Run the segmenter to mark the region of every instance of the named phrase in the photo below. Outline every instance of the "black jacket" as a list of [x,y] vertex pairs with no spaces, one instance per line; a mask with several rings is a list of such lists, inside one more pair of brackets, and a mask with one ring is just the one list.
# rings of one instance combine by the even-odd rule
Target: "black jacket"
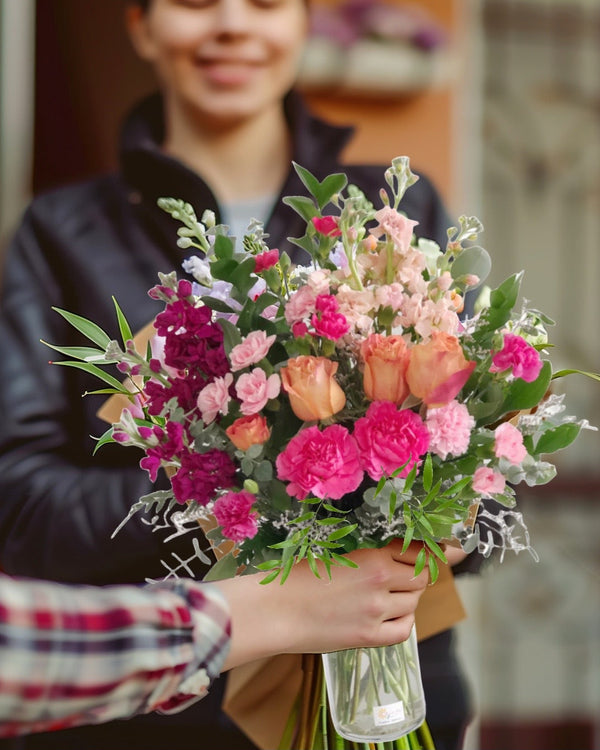
[[[220,214],[214,195],[198,175],[161,151],[162,117],[160,98],[153,97],[143,102],[126,122],[122,135],[119,172],[37,197],[29,207],[8,251],[3,274],[0,328],[0,565],[8,573],[64,581],[100,584],[140,581],[165,574],[160,561],[175,551],[184,556],[192,551],[189,535],[167,548],[161,537],[140,520],[130,521],[113,540],[110,535],[126,514],[133,501],[152,488],[134,449],[106,445],[93,457],[94,439],[107,429],[94,414],[106,396],[82,396],[83,392],[99,388],[98,381],[79,370],[48,364],[48,360],[62,358],[40,343],[40,339],[63,346],[77,344],[74,330],[50,309],[53,305],[92,319],[112,336],[119,337],[111,296],[117,299],[134,331],[145,325],[163,306],[147,296],[147,290],[157,282],[157,272],[180,271],[185,254],[176,246],[177,223],[155,205],[159,196],[179,197],[193,204],[199,216],[207,207]],[[341,166],[337,158],[351,131],[325,124],[309,115],[298,98],[290,96],[285,104],[293,136],[293,158],[320,178],[342,169],[377,204],[385,166]],[[417,233],[444,243],[448,220],[436,191],[424,176],[407,192],[402,208],[418,222]],[[279,201],[266,227],[272,245],[296,254],[285,238],[302,234],[302,219]],[[281,195],[306,193],[295,172],[291,169]],[[170,743],[149,744],[147,737],[139,747],[178,750],[184,747],[175,736]],[[197,708],[210,720],[209,700]],[[91,741],[82,739],[79,747],[91,750]]]

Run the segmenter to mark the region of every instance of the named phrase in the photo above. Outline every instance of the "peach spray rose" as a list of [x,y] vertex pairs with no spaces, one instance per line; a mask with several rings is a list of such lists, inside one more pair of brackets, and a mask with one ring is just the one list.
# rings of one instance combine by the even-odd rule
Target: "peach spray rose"
[[307,421],[325,419],[340,411],[344,407],[346,400],[345,394],[334,378],[339,364],[324,357],[300,356],[289,360],[287,366],[283,368],[280,373],[283,388],[289,396],[292,409],[298,418]]

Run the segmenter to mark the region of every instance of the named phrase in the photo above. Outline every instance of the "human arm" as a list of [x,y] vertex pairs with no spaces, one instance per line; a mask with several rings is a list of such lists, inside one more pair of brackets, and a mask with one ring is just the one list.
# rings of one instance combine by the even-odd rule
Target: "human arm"
[[324,651],[354,646],[379,646],[405,639],[409,634],[416,605],[426,583],[425,573],[414,578],[414,549],[401,557],[401,543],[395,542],[380,550],[363,550],[350,554],[359,568],[335,567],[331,579],[316,579],[305,563],[295,567],[285,584],[261,585],[262,573],[209,584],[171,580],[145,588],[122,586],[99,588],[0,578],[0,736],[63,728],[86,723],[97,723],[148,711],[182,709],[205,694],[210,682],[223,669],[282,652]]

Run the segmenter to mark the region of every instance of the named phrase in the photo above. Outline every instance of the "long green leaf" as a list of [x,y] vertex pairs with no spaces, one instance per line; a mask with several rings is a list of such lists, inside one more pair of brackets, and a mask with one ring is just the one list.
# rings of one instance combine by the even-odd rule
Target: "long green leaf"
[[115,378],[94,365],[89,363],[73,361],[57,361],[52,364],[64,366],[68,366],[85,371],[93,375],[119,391],[120,392],[128,394],[129,392],[122,384],[122,383]]
[[557,379],[572,374],[578,374],[600,381],[600,373],[585,371],[578,369],[564,369],[556,372],[552,374],[552,379]]
[[51,344],[43,340],[40,340],[41,343],[60,353],[78,360],[106,364],[116,364],[118,360],[109,360],[105,358],[105,351],[100,349],[89,347],[62,347]]
[[133,334],[126,318],[115,297],[113,295],[112,300],[115,307],[118,322],[123,344],[124,346],[127,341],[133,340]]
[[111,340],[107,333],[96,324],[89,320],[81,316],[77,315],[56,307],[51,308],[63,317],[67,322],[100,347],[105,350]]

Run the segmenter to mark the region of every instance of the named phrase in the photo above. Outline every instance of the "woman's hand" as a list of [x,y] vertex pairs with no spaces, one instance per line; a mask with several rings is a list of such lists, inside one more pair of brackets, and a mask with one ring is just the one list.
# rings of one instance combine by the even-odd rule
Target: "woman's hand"
[[316,578],[305,561],[295,565],[285,583],[281,585],[277,581],[264,585],[260,584],[263,574],[243,576],[217,582],[230,604],[232,625],[232,646],[224,668],[230,668],[244,662],[283,652],[292,653],[323,652],[347,648],[389,645],[407,639],[414,621],[414,612],[428,581],[426,570],[415,578],[414,562],[422,544],[414,542],[402,556],[402,541],[396,539],[384,548],[357,550],[347,557],[357,563],[358,568],[332,566],[330,581],[323,568],[321,580]]

